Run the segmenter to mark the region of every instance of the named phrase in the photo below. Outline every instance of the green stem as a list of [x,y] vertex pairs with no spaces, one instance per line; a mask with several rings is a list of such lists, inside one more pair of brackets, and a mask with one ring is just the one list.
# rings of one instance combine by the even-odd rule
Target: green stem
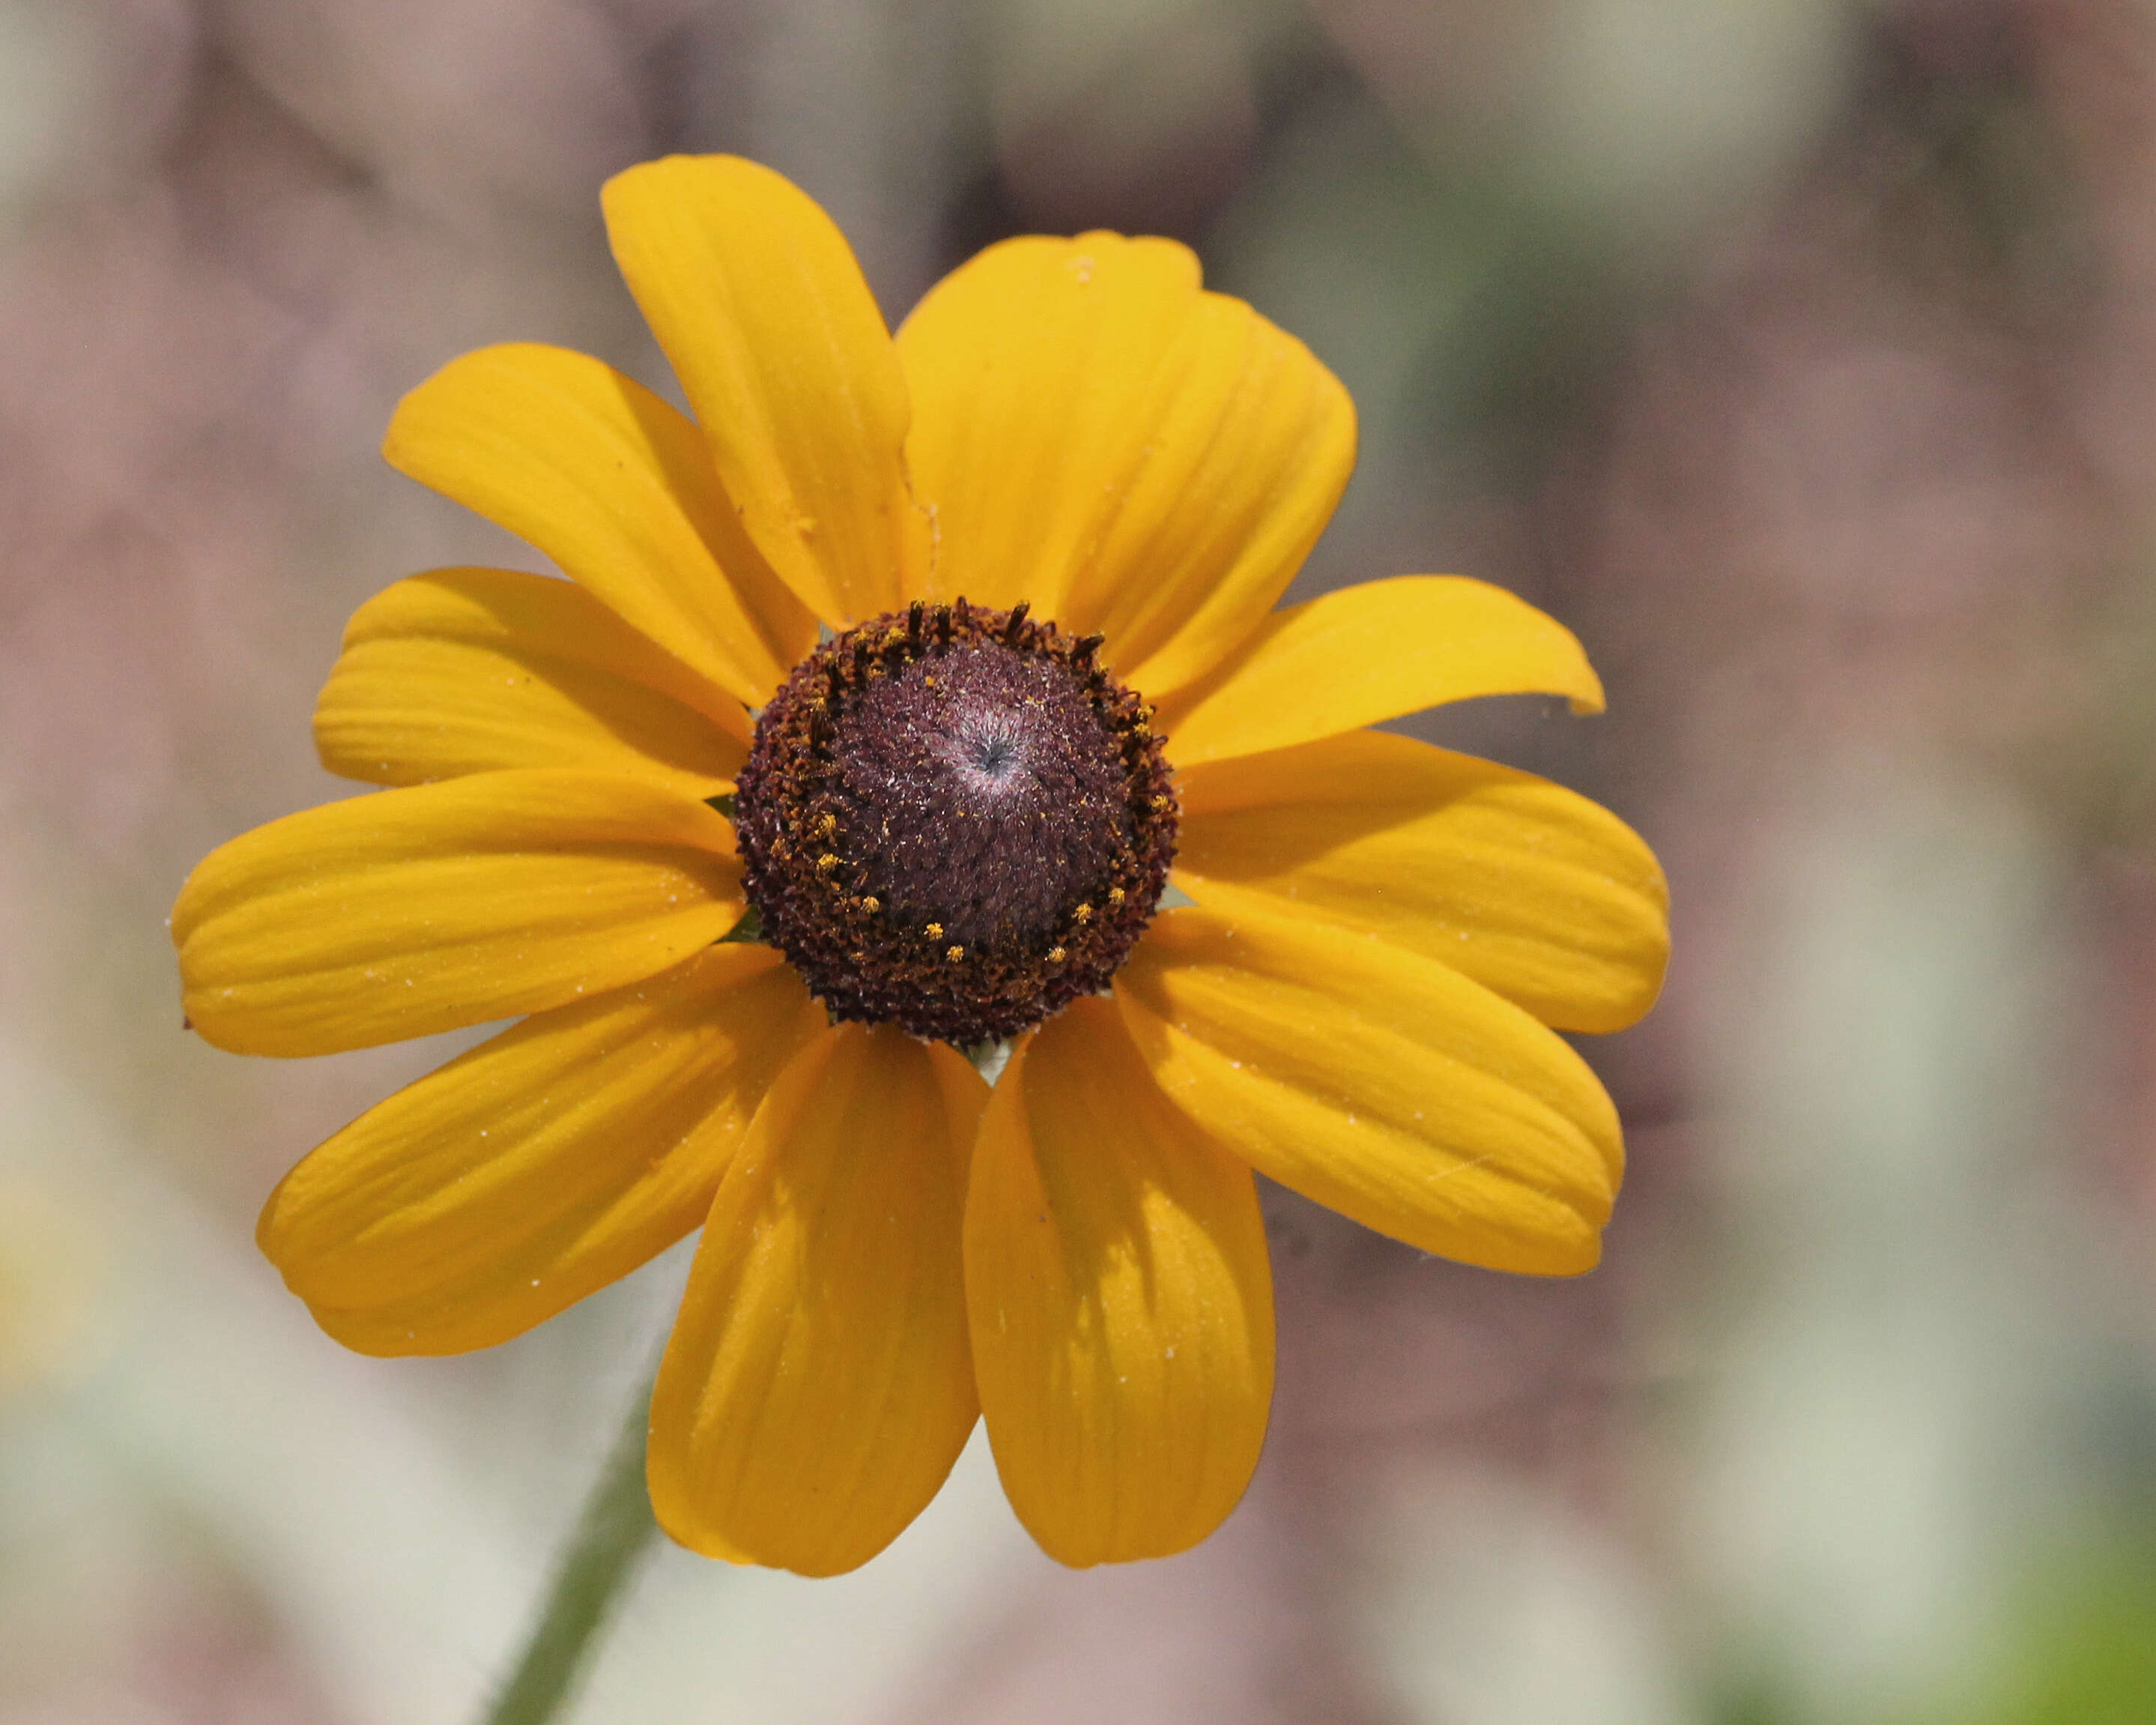
[[567,1702],[609,1612],[657,1531],[645,1482],[645,1455],[651,1382],[646,1378],[632,1400],[629,1414],[588,1498],[572,1535],[559,1558],[547,1599],[512,1676],[485,1716],[485,1725],[547,1725]]

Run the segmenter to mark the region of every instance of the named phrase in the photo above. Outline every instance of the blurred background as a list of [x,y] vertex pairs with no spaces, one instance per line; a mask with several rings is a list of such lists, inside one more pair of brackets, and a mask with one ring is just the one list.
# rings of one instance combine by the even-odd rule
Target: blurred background
[[1295,597],[1393,572],[1469,572],[1512,586],[1576,628],[1609,680],[1609,716],[1575,722],[1538,702],[1482,703],[1412,728],[1577,785],[1640,826],[1673,878],[1678,960],[1648,1023],[1590,1047],[1626,1114],[1633,1172],[1598,1274],[1544,1285],[1434,1263],[1271,1192],[1282,1362],[1269,1450],[1249,1501],[1209,1544],[1172,1562],[1073,1574],[1033,1551],[978,1444],[922,1522],[858,1575],[815,1583],[660,1552],[583,1694],[578,1721],[1167,1725],[2125,1725],[2156,1717],[2156,5],[2112,0],[0,0],[0,1720],[9,1725],[459,1725],[497,1681],[684,1273],[679,1253],[516,1344],[458,1361],[368,1362],[327,1341],[251,1246],[255,1209],[299,1154],[444,1052],[418,1046],[295,1065],[221,1056],[182,1032],[164,915],[187,869],[216,842],[341,789],[314,764],[306,718],[350,610],[406,572],[530,554],[388,472],[376,451],[393,401],[453,353],[506,337],[562,341],[665,382],[604,250],[596,191],[608,172],[666,150],[741,151],[794,176],[846,229],[894,322],[943,270],[1004,234],[1102,225],[1188,239],[1211,279],[1306,339],[1357,397],[1362,466]]

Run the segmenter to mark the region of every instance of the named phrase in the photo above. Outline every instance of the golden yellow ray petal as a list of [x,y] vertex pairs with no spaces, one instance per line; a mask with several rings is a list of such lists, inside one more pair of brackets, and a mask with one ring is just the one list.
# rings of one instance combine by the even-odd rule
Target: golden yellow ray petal
[[1144,466],[1163,368],[1199,296],[1199,265],[1187,248],[1171,241],[1095,234],[1074,240],[1027,236],[993,245],[940,281],[907,317],[896,337],[915,405],[907,454],[914,488],[936,523],[937,596],[1004,607],[1024,599],[1040,614],[1076,626],[1068,610],[1072,580],[1097,558],[1131,481]]
[[1602,688],[1576,638],[1562,625],[1502,590],[1470,578],[1411,575],[1365,584],[1327,595],[1269,618],[1234,653],[1183,687],[1147,685],[1157,703],[1156,729],[1168,734],[1169,758],[1181,769],[1204,761],[1283,748],[1460,699],[1497,694],[1542,693],[1565,696],[1577,713],[1601,711]]
[[559,1006],[656,974],[725,935],[743,912],[730,822],[703,803],[638,780],[578,770],[526,769],[374,793],[286,816],[230,842],[203,861],[183,887],[172,918],[189,1020],[207,1041],[234,1052],[300,1056],[369,1046]]
[[906,386],[882,317],[843,235],[814,202],[774,171],[737,157],[675,156],[629,169],[606,183],[603,204],[617,263],[682,384],[724,485],[751,537],[793,591],[834,628],[893,608],[922,586],[929,559],[927,527],[907,487],[903,454],[910,412]]
[[317,703],[313,727],[319,754],[329,770],[372,783],[405,785],[515,767],[573,766],[642,778],[702,799],[731,781],[745,758],[751,727],[740,703],[665,654],[574,583],[511,571],[469,567],[434,571],[397,583],[361,607],[346,629],[342,651]]
[[1358,730],[1282,750],[1201,765],[1183,776],[1176,881],[1200,904],[1230,916],[1245,910],[1306,916],[1368,934],[1448,964],[1557,1028],[1595,1032],[1621,1030],[1647,1012],[1660,989],[1669,953],[1666,884],[1651,851],[1623,821],[1578,794],[1527,774],[1391,734]]
[[637,1267],[699,1225],[765,1091],[788,1059],[824,1031],[825,1017],[775,950],[748,944],[709,946],[672,970],[602,996],[528,1018],[379,1105],[307,1156],[272,1193],[257,1229],[259,1244],[329,1334],[371,1355],[443,1354],[488,1346],[521,1333]]
[[1196,259],[1174,243],[1093,233],[1074,239],[1020,239],[990,248],[937,286],[906,321],[897,338],[916,409],[908,451],[916,493],[934,517],[937,591],[1006,605],[1022,598],[1074,633],[1106,632],[1103,657],[1139,687],[1171,687],[1195,675],[1250,632],[1278,598],[1332,512],[1354,460],[1353,409],[1343,389],[1306,349],[1238,301],[1201,291]]
[[1210,1533],[1240,1500],[1262,1450],[1271,1391],[1274,1345],[1270,1269],[1252,1175],[1160,1094],[1111,1002],[1086,998],[1050,1020],[1011,1057],[983,1120],[966,1205],[966,1276],[977,1383],[1000,1476],[1016,1513],[1049,1555],[1072,1566],[1162,1556],[1188,1548]]
[[760,707],[814,639],[814,620],[767,568],[742,528],[694,425],[658,397],[593,358],[539,344],[506,344],[463,355],[405,396],[393,415],[383,450],[392,466],[525,538],[631,626],[747,706]]
[[1115,994],[1134,1038],[1163,1091],[1229,1148],[1276,1180],[1378,1231],[1443,1256],[1502,1269],[1565,1275],[1592,1268],[1622,1171],[1622,1149],[1615,1112],[1595,1075],[1556,1033],[1451,968],[1365,935],[1248,912],[1228,917],[1194,906],[1159,917],[1117,976]]
[[824,1575],[855,1568],[887,1546],[936,1494],[978,1416],[967,1338],[960,1238],[968,1157],[986,1088],[963,1057],[886,1026],[833,1028],[800,1053],[776,1081],[724,1178],[709,1216],[654,1395],[648,1473],[660,1524],[679,1542],[712,1556]]

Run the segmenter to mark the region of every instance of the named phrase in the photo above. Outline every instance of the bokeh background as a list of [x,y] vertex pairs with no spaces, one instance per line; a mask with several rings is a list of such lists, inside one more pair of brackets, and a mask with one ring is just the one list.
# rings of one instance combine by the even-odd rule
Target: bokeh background
[[340,792],[312,760],[306,715],[351,609],[403,573],[530,554],[386,470],[375,451],[395,398],[453,353],[504,337],[562,341],[665,382],[603,249],[596,190],[609,172],[669,149],[742,151],[793,175],[844,224],[894,321],[945,268],[1005,233],[1104,225],[1189,239],[1210,276],[1308,341],[1357,397],[1363,463],[1296,596],[1392,572],[1472,572],[1514,587],[1578,629],[1610,684],[1605,718],[1506,701],[1430,716],[1417,729],[1571,782],[1619,809],[1658,847],[1675,887],[1677,963],[1654,1017],[1591,1048],[1626,1114],[1634,1170],[1599,1272],[1539,1284],[1437,1264],[1270,1192],[1283,1357],[1270,1446],[1249,1501],[1209,1544],[1172,1562],[1074,1574],[1038,1556],[1002,1504],[978,1444],[923,1522],[860,1574],[815,1584],[660,1552],[583,1692],[578,1721],[1118,1725],[2128,1725],[2156,1717],[2156,7],[2110,0],[0,0],[0,1719],[10,1725],[457,1725],[490,1690],[666,1316],[680,1254],[514,1344],[459,1361],[367,1362],[321,1337],[250,1244],[257,1206],[300,1153],[444,1052],[413,1047],[296,1065],[220,1056],[182,1032],[164,915],[191,863],[244,827]]

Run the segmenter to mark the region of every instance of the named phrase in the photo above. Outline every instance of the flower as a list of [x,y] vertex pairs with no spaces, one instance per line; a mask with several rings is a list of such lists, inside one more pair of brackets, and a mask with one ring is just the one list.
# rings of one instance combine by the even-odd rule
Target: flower
[[[1300,343],[1200,280],[1183,247],[1102,234],[996,245],[942,281],[891,337],[835,226],[789,182],[742,159],[673,157],[625,172],[604,193],[613,252],[693,408],[694,421],[595,359],[540,345],[497,346],[455,360],[403,400],[385,444],[393,465],[526,539],[571,579],[459,567],[399,581],[357,612],[315,719],[325,764],[388,790],[287,816],[222,847],[187,882],[172,919],[192,1024],[224,1049],[306,1056],[528,1015],[366,1114],[300,1161],[267,1202],[259,1244],[331,1336],[369,1354],[445,1353],[506,1340],[703,1228],[652,1402],[648,1476],[657,1516],[677,1542],[714,1556],[829,1574],[874,1556],[930,1501],[982,1414],[1010,1502],[1045,1550],[1072,1565],[1170,1553],[1204,1538],[1243,1493],[1265,1435],[1275,1340],[1266,1249],[1251,1169],[1424,1251],[1503,1269],[1565,1274],[1591,1268],[1622,1167],[1618,1119],[1601,1085],[1558,1032],[1618,1029],[1648,1008],[1666,960],[1666,891],[1652,854],[1612,815],[1549,782],[1363,726],[1465,697],[1544,691],[1597,711],[1602,690],[1572,635],[1501,590],[1459,577],[1386,579],[1275,610],[1346,484],[1355,441],[1347,394]],[[1012,1039],[993,1088],[954,1044]]]

